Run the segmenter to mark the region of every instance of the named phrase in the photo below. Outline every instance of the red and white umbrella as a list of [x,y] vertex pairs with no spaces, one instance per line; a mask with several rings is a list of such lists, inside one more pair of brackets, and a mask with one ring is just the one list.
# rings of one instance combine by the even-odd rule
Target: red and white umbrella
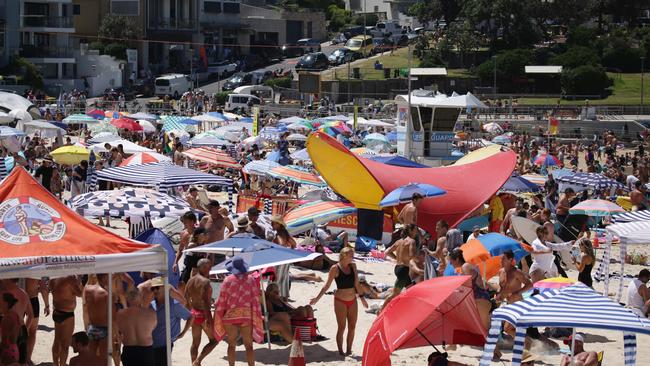
[[182,153],[189,158],[194,160],[203,162],[212,165],[224,167],[228,168],[241,169],[241,165],[224,151],[208,147],[201,147],[197,148],[188,149]]
[[170,162],[171,160],[170,158],[161,154],[153,152],[142,152],[134,154],[130,157],[124,160],[119,166],[121,167],[125,166],[138,165],[153,163],[166,162]]

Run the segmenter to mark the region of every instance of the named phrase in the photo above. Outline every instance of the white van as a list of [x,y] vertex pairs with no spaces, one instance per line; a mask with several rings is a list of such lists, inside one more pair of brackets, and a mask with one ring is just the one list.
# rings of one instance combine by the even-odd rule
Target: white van
[[184,93],[188,91],[192,88],[192,82],[189,76],[182,74],[167,74],[169,75],[164,75],[155,79],[155,92],[156,96],[161,97],[168,95],[176,99],[177,99]]
[[375,28],[372,32],[373,37],[378,38],[386,37],[389,35],[397,35],[403,33],[403,27],[399,23],[399,21],[395,20],[384,20],[386,21],[381,21],[376,24]]
[[275,95],[272,87],[261,85],[247,85],[245,86],[241,86],[234,89],[233,92],[235,94],[241,94],[252,95],[262,99],[266,103],[273,103]]
[[225,111],[233,111],[238,108],[241,108],[245,110],[248,108],[248,102],[249,98],[252,98],[253,104],[258,105],[263,104],[262,100],[256,96],[248,94],[229,94],[225,106]]

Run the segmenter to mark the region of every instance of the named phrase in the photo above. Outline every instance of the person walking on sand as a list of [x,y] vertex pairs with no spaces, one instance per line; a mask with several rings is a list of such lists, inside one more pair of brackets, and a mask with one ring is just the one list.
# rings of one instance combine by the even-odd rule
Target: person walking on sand
[[416,246],[414,238],[418,235],[418,230],[416,224],[409,224],[402,229],[402,238],[395,242],[386,252],[386,257],[396,260],[394,271],[396,278],[393,291],[390,297],[387,298],[382,307],[384,307],[405,288],[411,285],[412,281],[410,277],[410,261],[415,258],[417,253]]
[[52,318],[54,322],[54,341],[52,347],[53,366],[65,366],[67,361],[71,338],[73,334],[75,325],[74,312],[77,302],[77,297],[81,297],[83,291],[81,281],[75,276],[68,276],[66,277],[52,279],[49,281],[53,305]]
[[[212,299],[212,288],[208,278],[210,269],[212,265],[211,261],[205,258],[198,260],[197,267],[198,273],[189,280],[185,288],[185,298],[193,318],[192,323],[192,343],[190,351],[192,366],[200,366],[203,359],[209,355],[218,343],[214,335],[212,315],[210,311]],[[209,343],[205,345],[200,354],[198,352],[203,331],[207,335]],[[223,284],[221,290],[223,292]]]
[[263,343],[264,330],[260,299],[261,295],[259,281],[250,274],[248,265],[241,257],[236,256],[226,261],[225,266],[230,274],[223,282],[220,293],[215,306],[215,332],[218,340],[226,338],[228,345],[227,356],[229,366],[235,366],[235,349],[240,336],[245,348],[248,366],[255,366],[255,357],[252,342]]
[[126,293],[127,307],[119,310],[116,315],[116,330],[120,336],[123,347],[121,355],[121,359],[124,366],[154,366],[153,340],[152,333],[157,324],[157,317],[155,312],[145,304],[141,304],[139,293],[137,289],[133,288]]
[[44,311],[44,315],[47,316],[50,314],[50,310],[49,295],[46,283],[43,279],[35,279],[25,278],[25,291],[29,297],[34,317],[33,321],[27,325],[28,331],[27,358],[27,364],[33,363],[31,360],[35,344],[40,314],[40,305],[38,295],[40,293],[45,305]]
[[[354,249],[346,247],[341,250],[339,257],[339,263],[331,267],[328,274],[328,278],[318,295],[310,301],[310,305],[314,306],[327,291],[333,281],[336,282],[337,288],[334,297],[334,308],[337,321],[337,332],[336,339],[338,350],[340,355],[350,355],[354,338],[357,318],[358,314],[357,294],[364,293],[359,283],[357,267],[353,262]],[[347,326],[346,352],[343,351],[343,334],[346,328],[346,322]],[[366,309],[368,305],[363,295],[359,295],[359,299]]]
[[[110,285],[108,282],[108,274],[97,274],[97,283],[93,284],[87,283],[82,294],[84,313],[87,314],[88,320],[87,334],[90,340],[90,349],[103,360],[107,359],[108,342],[112,340],[112,336],[108,340],[108,320],[107,307],[109,303],[109,298],[107,289]],[[114,306],[112,311],[115,312]]]

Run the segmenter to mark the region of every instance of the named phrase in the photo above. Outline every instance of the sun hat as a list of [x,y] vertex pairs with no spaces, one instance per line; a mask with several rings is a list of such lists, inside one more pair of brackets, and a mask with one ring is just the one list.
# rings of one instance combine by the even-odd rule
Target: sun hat
[[240,228],[245,228],[248,226],[249,222],[248,218],[245,216],[241,216],[243,217],[238,218],[237,223],[237,227]]
[[226,261],[225,266],[226,270],[230,273],[234,275],[243,274],[247,273],[249,271],[249,267],[242,257],[238,256],[234,256]]
[[151,287],[159,287],[164,286],[164,284],[162,278],[163,277],[156,277],[151,279]]
[[273,215],[270,220],[272,223],[274,222],[282,226],[285,226],[286,228],[286,225],[284,221],[280,215]]
[[253,207],[248,208],[247,212],[248,216],[257,216],[261,213],[260,210],[253,206]]
[[538,357],[535,355],[526,350],[524,350],[522,354],[522,358],[521,361],[522,363],[527,362],[531,362],[538,361]]

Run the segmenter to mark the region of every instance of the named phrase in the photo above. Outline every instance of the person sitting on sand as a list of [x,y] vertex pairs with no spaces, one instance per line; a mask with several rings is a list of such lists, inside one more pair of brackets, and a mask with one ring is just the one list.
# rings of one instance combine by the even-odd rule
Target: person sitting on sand
[[[338,262],[330,258],[326,255],[325,250],[323,244],[316,242],[314,246],[314,253],[321,253],[321,256],[309,261],[305,261],[296,263],[296,265],[302,267],[314,270],[328,270]],[[302,248],[307,248],[306,246]]]
[[266,307],[268,314],[269,327],[271,331],[280,333],[285,340],[290,344],[293,340],[293,335],[291,323],[291,319],[298,319],[313,318],[313,310],[310,305],[294,308],[282,300],[279,293],[279,286],[275,283],[270,283],[267,287],[265,293]]
[[322,224],[317,227],[314,237],[324,246],[336,249],[345,247],[349,241],[348,233],[346,231],[342,231],[336,234],[332,232],[327,228],[327,224]]
[[598,356],[596,352],[592,351],[585,351],[584,346],[584,338],[582,334],[576,333],[573,340],[571,336],[563,342],[569,346],[570,350],[573,342],[575,345],[573,352],[574,356],[572,361],[571,355],[564,355],[560,364],[560,366],[598,366]]
[[648,269],[644,269],[639,272],[638,277],[631,280],[630,281],[627,288],[627,307],[631,309],[636,315],[648,317],[650,305],[650,289],[648,289],[647,284],[650,279],[650,272]]

